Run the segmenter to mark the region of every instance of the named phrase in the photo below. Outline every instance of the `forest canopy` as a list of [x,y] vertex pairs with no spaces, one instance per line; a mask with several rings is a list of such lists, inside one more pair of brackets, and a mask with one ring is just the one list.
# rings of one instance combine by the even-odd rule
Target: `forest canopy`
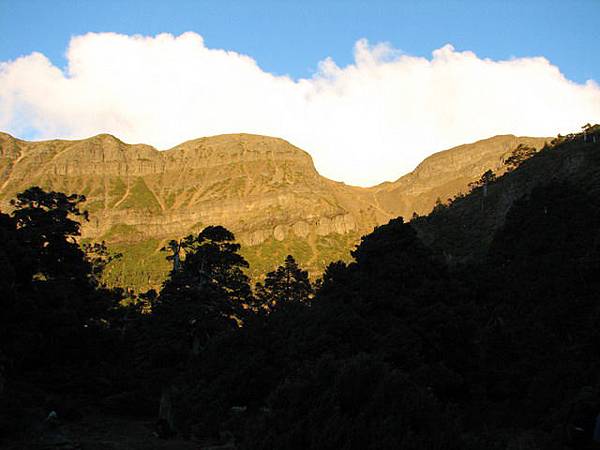
[[90,408],[97,414],[151,417],[158,437],[252,449],[535,449],[593,449],[600,405],[600,328],[600,183],[591,174],[600,167],[600,147],[589,138],[592,126],[584,134],[563,138],[538,153],[518,147],[507,161],[511,169],[501,176],[486,172],[470,193],[407,223],[399,216],[360,239],[349,262],[331,262],[320,280],[313,283],[291,254],[253,287],[245,272],[248,265],[232,232],[218,225],[167,243],[163,250],[173,269],[159,290],[136,294],[104,286],[99,277],[107,260],[116,257],[103,243],[79,245],[80,220],[86,220],[84,197],[32,188],[17,195],[10,214],[0,213],[0,436],[9,444],[14,436],[32,436],[34,425],[53,410],[68,423]]

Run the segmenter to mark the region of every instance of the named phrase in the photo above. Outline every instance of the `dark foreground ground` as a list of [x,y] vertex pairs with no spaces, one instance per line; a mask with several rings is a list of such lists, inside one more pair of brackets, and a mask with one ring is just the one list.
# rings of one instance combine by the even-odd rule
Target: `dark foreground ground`
[[55,426],[48,426],[42,425],[39,430],[35,430],[19,440],[15,440],[3,443],[2,448],[6,450],[76,450],[176,450],[225,449],[235,447],[225,439],[218,441],[200,441],[184,440],[176,437],[169,439],[161,439],[155,435],[153,420],[119,416],[103,416],[91,414],[76,421],[59,423]]

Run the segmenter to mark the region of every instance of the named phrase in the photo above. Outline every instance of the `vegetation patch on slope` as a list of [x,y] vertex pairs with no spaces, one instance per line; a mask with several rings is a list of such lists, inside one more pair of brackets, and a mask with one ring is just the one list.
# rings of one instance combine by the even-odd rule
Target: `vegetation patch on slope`
[[118,286],[138,292],[159,288],[169,271],[171,265],[166,259],[166,253],[159,251],[162,245],[161,241],[154,239],[141,241],[132,243],[114,243],[109,245],[110,250],[123,255],[121,258],[114,261],[107,267],[102,279],[109,286],[114,287]]
[[133,183],[130,187],[126,197],[122,203],[118,204],[118,209],[132,209],[152,211],[160,211],[161,209],[156,197],[148,187],[142,177],[137,177],[133,182]]

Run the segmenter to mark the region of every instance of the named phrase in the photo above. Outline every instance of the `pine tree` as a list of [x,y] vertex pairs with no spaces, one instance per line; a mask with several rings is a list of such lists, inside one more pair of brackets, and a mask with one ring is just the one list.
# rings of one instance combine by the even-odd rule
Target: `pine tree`
[[80,217],[87,219],[87,212],[80,210],[80,204],[85,201],[85,197],[77,194],[68,195],[58,192],[47,192],[38,187],[32,187],[21,193],[17,194],[16,200],[12,200],[11,204],[15,209],[13,213],[19,239],[33,254],[33,264],[31,276],[35,276],[39,279],[55,279],[60,278],[82,281],[91,271],[90,264],[85,260],[84,255],[75,238],[80,235],[80,224],[73,218]]
[[530,158],[535,155],[536,149],[525,144],[519,144],[511,153],[509,157],[504,161],[505,166],[506,166],[508,171],[511,171],[517,168],[526,160]]
[[[94,263],[81,249],[76,239],[80,234],[80,224],[76,219],[80,217],[87,218],[87,213],[79,208],[86,198],[76,194],[68,195],[58,192],[47,192],[38,187],[32,187],[21,193],[11,203],[14,208],[12,217],[0,216],[0,264],[9,281],[8,286],[0,286],[0,290],[9,292],[0,292],[2,310],[10,322],[10,327],[4,339],[9,349],[8,354],[25,356],[21,363],[24,368],[27,364],[42,365],[46,360],[55,363],[71,363],[82,358],[94,358],[99,353],[94,343],[97,338],[105,335],[113,310],[119,299],[115,293],[98,287]],[[101,244],[96,250],[107,250]]]
[[248,280],[242,269],[248,267],[247,261],[238,253],[240,245],[236,243],[234,235],[222,226],[209,226],[196,236],[190,235],[182,240],[180,246],[185,255],[178,270],[173,270],[165,282],[158,298],[153,304],[153,315],[156,322],[155,339],[166,346],[160,350],[169,353],[169,357],[178,360],[185,358],[191,348],[195,354],[210,338],[228,330],[235,329],[243,325],[246,311],[251,300],[251,291]]
[[292,303],[303,303],[308,301],[312,296],[314,291],[312,286],[308,277],[308,272],[300,268],[292,256],[288,255],[285,260],[283,265],[279,266],[276,270],[268,273],[265,280],[264,285],[260,283],[257,284],[257,296],[260,305],[267,308],[271,308]]

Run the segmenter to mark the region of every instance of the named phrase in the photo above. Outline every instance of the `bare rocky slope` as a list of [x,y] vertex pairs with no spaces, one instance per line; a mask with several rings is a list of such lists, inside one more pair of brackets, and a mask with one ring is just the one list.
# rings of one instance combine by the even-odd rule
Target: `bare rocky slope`
[[395,181],[368,188],[360,188],[329,180],[318,174],[308,153],[281,139],[247,134],[225,135],[192,140],[162,152],[148,145],[129,145],[110,135],[104,134],[78,141],[57,140],[29,143],[0,132],[0,210],[10,210],[9,201],[19,192],[34,185],[49,189],[86,195],[90,221],[82,225],[82,240],[103,241],[124,255],[107,273],[108,283],[142,289],[158,286],[169,268],[160,250],[165,241],[196,232],[209,225],[220,224],[232,230],[242,245],[242,252],[251,263],[251,275],[257,276],[277,266],[289,252],[314,274],[318,274],[331,260],[348,258],[349,252],[361,236],[393,217],[429,213],[438,197],[443,200],[466,190],[468,183],[477,179],[488,169],[503,172],[503,159],[521,142],[541,149],[547,139],[499,136],[437,153],[424,160],[414,171]]

